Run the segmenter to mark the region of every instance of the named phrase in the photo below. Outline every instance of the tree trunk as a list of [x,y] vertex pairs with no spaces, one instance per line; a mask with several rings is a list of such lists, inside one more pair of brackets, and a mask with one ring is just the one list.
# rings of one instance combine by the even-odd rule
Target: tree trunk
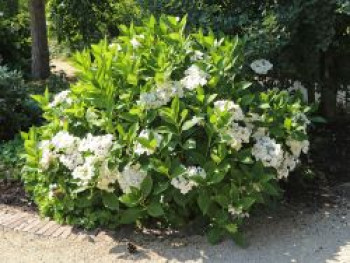
[[336,116],[337,92],[338,89],[337,84],[337,80],[334,76],[334,60],[332,55],[328,50],[323,54],[322,63],[322,83],[321,106],[322,114],[326,117],[328,121],[334,121]]
[[47,78],[50,74],[49,57],[48,43],[47,36],[46,19],[45,14],[45,0],[29,0],[29,6],[31,18],[31,25],[32,47],[32,77],[35,79],[43,79]]

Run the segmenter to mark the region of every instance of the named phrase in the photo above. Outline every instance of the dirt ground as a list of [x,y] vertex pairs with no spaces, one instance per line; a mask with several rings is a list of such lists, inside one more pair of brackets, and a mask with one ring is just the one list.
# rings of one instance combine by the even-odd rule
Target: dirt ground
[[[350,185],[346,185],[340,189],[343,194],[331,198],[337,202],[330,203],[326,202],[316,211],[306,206],[283,206],[272,212],[253,215],[246,226],[244,226],[249,244],[247,248],[238,247],[229,239],[220,244],[215,246],[210,245],[204,236],[195,235],[173,236],[159,236],[136,233],[122,234],[117,234],[113,239],[109,237],[101,241],[76,241],[39,237],[34,235],[2,229],[0,231],[0,262],[13,263],[36,263],[43,262],[47,263],[114,262],[195,262],[276,263],[292,262],[317,263],[350,263],[350,202],[346,194],[350,191]],[[128,243],[135,245],[137,249],[135,253],[130,253],[128,249]]]

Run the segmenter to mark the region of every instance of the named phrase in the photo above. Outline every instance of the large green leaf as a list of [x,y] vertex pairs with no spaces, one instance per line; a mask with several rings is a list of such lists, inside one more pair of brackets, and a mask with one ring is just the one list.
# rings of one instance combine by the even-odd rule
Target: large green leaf
[[119,198],[113,193],[103,192],[102,195],[102,200],[104,205],[108,208],[112,210],[118,210],[119,208]]

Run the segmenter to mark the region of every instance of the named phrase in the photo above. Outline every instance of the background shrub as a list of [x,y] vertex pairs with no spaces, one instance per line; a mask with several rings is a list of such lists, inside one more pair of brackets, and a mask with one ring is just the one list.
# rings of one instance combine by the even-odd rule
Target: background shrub
[[10,4],[16,1],[0,1],[0,64],[7,64],[12,67],[19,69],[28,70],[30,62],[30,34],[29,17],[28,13],[24,10],[20,9],[20,6]]
[[[225,234],[239,240],[238,227],[256,204],[267,202],[271,196],[278,196],[280,192],[278,182],[294,170],[302,153],[308,151],[307,130],[309,121],[305,114],[311,109],[304,106],[300,96],[291,96],[277,90],[259,91],[259,86],[246,81],[241,74],[242,58],[242,46],[239,39],[217,39],[212,32],[204,35],[202,31],[185,35],[186,18],[161,17],[159,21],[152,17],[140,26],[120,26],[121,35],[110,45],[104,41],[88,50],[78,53],[76,59],[81,71],[79,81],[68,90],[59,93],[51,100],[49,93],[34,97],[41,105],[47,123],[24,134],[27,161],[23,178],[27,189],[33,196],[42,214],[63,222],[91,227],[103,225],[111,227],[138,222],[157,221],[162,226],[180,227],[193,221],[207,222],[209,240],[217,243]],[[251,64],[252,70],[264,75],[274,66],[266,60],[258,60]]]
[[10,70],[5,66],[0,66],[0,140],[9,139],[13,138],[15,134],[22,130],[24,130],[34,124],[39,124],[41,119],[41,110],[35,101],[30,98],[28,92],[26,85],[24,83],[22,75],[19,71],[14,70]]
[[20,156],[24,153],[23,141],[18,137],[13,140],[0,143],[0,179],[11,179],[20,180],[21,176],[21,171],[25,163],[25,159]]
[[66,45],[73,49],[81,49],[88,46],[92,43],[96,43],[101,39],[105,37],[114,37],[119,34],[118,25],[123,24],[129,24],[131,21],[140,19],[140,9],[134,0],[121,0],[117,1],[105,0],[93,1],[95,0],[81,1],[57,0],[50,0],[48,5],[49,15],[49,27],[50,35],[58,40],[59,43]]

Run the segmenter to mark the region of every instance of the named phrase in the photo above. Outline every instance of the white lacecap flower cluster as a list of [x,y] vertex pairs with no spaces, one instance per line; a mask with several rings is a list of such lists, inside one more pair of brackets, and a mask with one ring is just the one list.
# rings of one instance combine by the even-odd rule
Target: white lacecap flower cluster
[[252,135],[256,140],[252,150],[252,154],[256,160],[261,161],[265,167],[271,167],[276,169],[278,178],[280,179],[287,178],[290,172],[294,170],[298,164],[299,158],[302,152],[306,154],[309,149],[309,141],[307,140],[300,141],[296,140],[290,138],[286,140],[286,145],[288,146],[291,153],[284,151],[281,144],[277,143],[275,139],[269,137],[268,133],[266,128],[260,128]]
[[48,106],[52,108],[58,106],[64,103],[69,105],[72,104],[73,100],[69,97],[70,93],[70,90],[65,90],[55,95],[55,96],[53,100]]
[[237,150],[237,151],[241,149],[243,144],[245,143],[249,143],[251,134],[252,132],[251,128],[247,127],[241,126],[237,123],[233,122],[221,132],[225,136],[227,136],[231,139],[227,142],[233,149]]
[[196,89],[197,87],[206,85],[207,84],[207,80],[209,77],[210,76],[196,65],[193,65],[185,71],[185,76],[181,81],[181,82],[185,89],[192,90]]
[[199,61],[203,59],[204,57],[204,53],[200,52],[202,51],[196,50],[193,52],[193,54],[190,59],[192,62]]
[[121,51],[122,49],[121,45],[118,43],[111,43],[109,46],[110,49],[116,49],[117,51]]
[[264,137],[257,138],[256,141],[255,145],[253,146],[252,153],[256,160],[261,161],[265,167],[272,167],[276,169],[280,166],[283,160],[283,156],[284,152],[283,153],[282,145],[277,143],[276,140],[267,136],[262,136]]
[[292,121],[297,122],[298,124],[298,122],[303,124],[303,131],[306,132],[308,125],[311,123],[307,116],[303,113],[299,112],[300,113],[295,114],[292,119]]
[[140,100],[137,102],[145,108],[148,109],[156,109],[162,106],[167,104],[170,100],[176,96],[180,98],[184,97],[184,93],[183,88],[180,82],[176,81],[168,81],[157,85],[157,89],[156,90],[140,94]]
[[97,188],[100,188],[98,189],[103,190],[110,193],[114,192],[114,188],[112,186],[118,179],[119,173],[116,167],[114,170],[109,169],[107,160],[106,162],[105,160],[101,165],[99,171],[99,173],[97,181]]
[[221,100],[214,102],[214,107],[218,110],[222,112],[227,111],[231,113],[234,121],[242,120],[244,119],[244,115],[242,110],[240,106],[232,101],[224,100]]
[[308,92],[306,88],[302,84],[300,81],[294,81],[293,86],[292,86],[286,90],[288,90],[288,92],[292,93],[298,91],[300,91],[302,95],[305,102],[308,102]]
[[81,152],[90,152],[94,154],[98,159],[103,159],[107,156],[108,156],[110,150],[113,145],[113,135],[109,134],[101,136],[93,136],[93,135],[89,133],[85,138],[80,141],[78,150]]
[[93,136],[89,134],[83,139],[74,136],[65,131],[60,131],[50,140],[44,140],[38,145],[42,152],[42,156],[40,162],[41,169],[44,171],[48,169],[53,161],[57,159],[65,167],[72,172],[72,177],[78,180],[80,186],[86,186],[95,175],[97,170],[96,166],[101,164],[105,160],[106,160],[113,145],[113,135],[109,134],[100,136]]
[[190,190],[191,192],[192,188],[197,186],[198,184],[197,182],[192,179],[195,177],[199,177],[203,179],[205,179],[207,175],[204,169],[200,167],[190,166],[192,167],[188,167],[184,173],[176,177],[171,180],[171,184],[176,188],[179,189],[182,194],[187,194]]
[[224,100],[221,100],[214,102],[214,107],[217,111],[222,112],[228,112],[232,115],[230,122],[226,127],[221,130],[221,135],[233,149],[237,150],[237,151],[241,149],[244,143],[249,143],[252,131],[252,127],[248,125],[244,126],[240,125],[238,122],[245,119],[244,114],[240,106],[232,101]]
[[273,68],[273,64],[267,60],[265,59],[260,59],[252,62],[250,66],[252,70],[256,73],[260,75],[265,75]]
[[196,65],[193,65],[185,71],[185,76],[182,80],[178,81],[165,81],[164,83],[158,84],[156,89],[149,92],[145,92],[140,94],[140,98],[138,104],[143,106],[146,109],[156,109],[170,102],[173,97],[177,96],[181,99],[184,95],[184,89],[190,90],[194,90],[200,86],[206,85],[209,75],[202,70]]
[[144,39],[144,35],[140,35],[133,37],[130,42],[133,48],[136,49],[140,47],[141,45],[141,43],[137,40],[140,39]]
[[41,151],[41,158],[39,164],[42,170],[47,170],[52,162],[56,159],[56,155],[51,150],[51,144],[49,140],[44,140],[39,143],[39,148]]
[[[134,152],[138,155],[147,154],[145,155],[150,155],[154,153],[155,149],[146,148],[146,147],[141,144],[142,143],[137,142],[135,146]],[[148,140],[152,139],[151,138],[151,133],[150,131],[146,129],[147,130],[142,130],[139,135],[139,138],[144,138]],[[157,147],[159,147],[163,138],[160,134],[153,132],[152,133],[157,143]]]
[[50,184],[49,187],[49,194],[48,195],[51,200],[54,196],[54,192],[57,188],[58,187],[57,184]]
[[233,217],[244,218],[249,217],[249,213],[243,211],[242,207],[235,208],[233,205],[229,205],[228,207],[228,211],[231,215]]
[[286,140],[286,145],[290,147],[290,149],[293,155],[298,158],[301,154],[301,152],[305,153],[306,154],[308,152],[310,143],[309,142],[308,140],[298,141],[299,140],[294,140],[289,138],[289,139]]
[[118,174],[118,182],[121,189],[125,194],[131,193],[132,187],[139,189],[140,189],[142,183],[146,177],[147,175],[146,171],[142,170],[140,165],[138,164],[133,165],[129,164],[124,167],[124,168],[122,172]]

